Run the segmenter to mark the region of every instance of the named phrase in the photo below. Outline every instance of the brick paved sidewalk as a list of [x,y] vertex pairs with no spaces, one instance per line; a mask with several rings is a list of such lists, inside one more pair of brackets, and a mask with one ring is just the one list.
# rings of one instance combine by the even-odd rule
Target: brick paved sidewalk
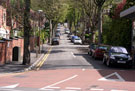
[[[49,45],[48,44],[44,44],[43,46],[43,50],[40,54],[39,53],[37,58],[36,56],[36,52],[31,52],[30,56],[31,54],[31,64],[29,65],[22,65],[22,63],[20,62],[14,62],[7,64],[6,64],[2,66],[0,66],[0,74],[6,73],[19,72],[24,71],[24,69],[28,68],[32,65],[37,61],[41,59],[42,59],[42,57],[48,50]],[[42,45],[41,48],[42,50]]]

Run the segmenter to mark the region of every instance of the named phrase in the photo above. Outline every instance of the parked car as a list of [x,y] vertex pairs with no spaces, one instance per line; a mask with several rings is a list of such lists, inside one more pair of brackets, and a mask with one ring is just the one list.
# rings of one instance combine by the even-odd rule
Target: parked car
[[113,46],[111,47],[105,52],[103,60],[103,63],[107,65],[107,66],[111,66],[113,64],[124,64],[128,67],[132,67],[132,58],[127,51],[126,48],[122,47]]
[[91,44],[90,45],[88,51],[88,53],[91,57],[92,55],[95,51],[97,46],[98,45],[93,43]]
[[66,30],[65,33],[68,34],[71,32],[68,30]]
[[71,31],[67,36],[68,37],[70,37],[72,35]]
[[52,45],[59,45],[59,38],[58,37],[54,37],[53,39],[52,37]]
[[74,35],[70,35],[69,37],[70,41]]
[[56,32],[60,32],[60,29],[57,29]]
[[67,34],[71,33],[70,32],[69,28],[65,28],[65,33]]
[[97,59],[98,58],[103,59],[104,54],[107,49],[109,46],[107,45],[98,45],[92,55],[93,58]]
[[61,34],[58,32],[56,32],[55,35],[55,37],[59,37],[59,39]]
[[72,36],[71,41],[72,42],[74,42],[74,39],[78,38],[78,36]]
[[77,38],[76,38],[73,40],[74,44],[82,44],[82,41],[80,37],[79,37]]

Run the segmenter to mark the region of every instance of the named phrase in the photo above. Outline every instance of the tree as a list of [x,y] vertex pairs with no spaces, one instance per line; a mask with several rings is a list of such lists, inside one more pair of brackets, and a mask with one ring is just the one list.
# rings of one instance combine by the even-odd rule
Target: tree
[[31,4],[30,0],[23,0],[25,1],[25,5],[24,16],[24,50],[23,61],[23,65],[27,65],[30,64],[30,56],[29,43],[30,33],[31,29],[30,20],[30,4]]
[[106,0],[94,0],[94,1],[98,8],[98,44],[101,44],[102,39],[101,41],[102,38],[101,36],[102,28],[102,7],[104,4]]
[[50,42],[51,44],[51,40],[54,35],[54,31],[56,27],[56,24],[59,22],[64,21],[65,17],[65,14],[63,13],[65,13],[68,6],[64,3],[66,1],[64,0],[38,0],[40,1],[34,0],[30,0],[34,3],[32,3],[32,8],[35,10],[39,10],[40,9],[44,11],[42,12],[44,12],[47,19],[49,20],[50,24]]
[[98,17],[97,19],[98,15],[97,10],[97,6],[95,4],[93,0],[79,0],[79,1],[82,5],[83,12],[82,13],[82,19],[84,23],[84,26],[85,24],[83,31],[84,29],[83,34],[84,37],[85,31],[86,27],[88,31],[89,30],[91,34],[91,42],[94,42],[94,37],[93,39],[94,35],[94,31],[95,33],[97,26],[96,28],[98,21]]

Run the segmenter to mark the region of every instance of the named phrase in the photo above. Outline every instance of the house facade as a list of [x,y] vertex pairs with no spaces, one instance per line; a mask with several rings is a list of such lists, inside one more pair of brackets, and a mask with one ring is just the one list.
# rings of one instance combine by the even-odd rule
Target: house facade
[[6,17],[7,16],[6,9],[2,6],[0,6],[0,38],[5,38],[9,39],[9,37],[10,31],[6,25],[6,20],[7,22]]

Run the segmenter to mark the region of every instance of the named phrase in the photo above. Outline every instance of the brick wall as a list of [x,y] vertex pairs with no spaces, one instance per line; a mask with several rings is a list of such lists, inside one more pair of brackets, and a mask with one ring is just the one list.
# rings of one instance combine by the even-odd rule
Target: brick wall
[[23,56],[23,50],[24,46],[23,48],[24,44],[24,39],[23,38],[20,38],[16,39],[8,40],[0,41],[0,65],[4,65],[3,64],[12,62],[13,48],[15,47],[19,47],[20,48],[20,52],[22,53],[20,53],[21,59],[18,61],[22,60]]
[[[23,55],[24,43],[24,39],[22,38],[17,38],[15,39],[10,39],[2,41],[0,41],[0,65],[4,65],[3,64],[12,62],[13,48],[15,47],[19,47],[20,49],[20,53],[21,51],[20,55],[21,57],[20,61],[21,60],[23,59]],[[30,37],[30,51],[34,51],[34,47],[36,42],[38,42],[37,39],[37,37]]]

